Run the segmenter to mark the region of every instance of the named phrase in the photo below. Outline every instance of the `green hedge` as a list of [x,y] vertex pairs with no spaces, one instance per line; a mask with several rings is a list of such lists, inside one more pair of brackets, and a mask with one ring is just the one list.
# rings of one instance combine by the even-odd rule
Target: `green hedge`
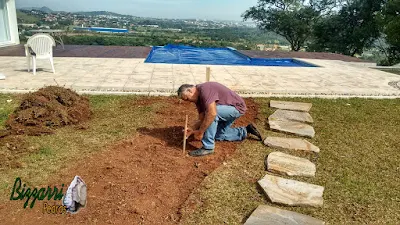
[[226,46],[234,47],[240,50],[252,49],[251,44],[245,43],[235,43],[224,41],[220,41],[202,40],[201,42],[197,41],[189,40],[185,40],[177,43],[174,38],[162,37],[155,36],[135,37],[125,36],[119,35],[115,36],[101,35],[76,35],[72,36],[64,36],[63,39],[65,44],[82,45],[93,45],[116,46],[161,46],[169,44],[181,44],[194,46],[201,47],[228,47]]

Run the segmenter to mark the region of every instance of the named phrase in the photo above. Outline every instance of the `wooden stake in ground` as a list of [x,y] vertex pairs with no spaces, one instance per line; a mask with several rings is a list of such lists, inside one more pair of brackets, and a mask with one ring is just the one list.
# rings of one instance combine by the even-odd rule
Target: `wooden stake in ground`
[[185,154],[186,146],[187,133],[188,125],[188,115],[186,115],[186,118],[184,131],[183,146],[183,154]]
[[210,77],[211,71],[210,67],[206,67],[206,81],[209,82],[210,81]]

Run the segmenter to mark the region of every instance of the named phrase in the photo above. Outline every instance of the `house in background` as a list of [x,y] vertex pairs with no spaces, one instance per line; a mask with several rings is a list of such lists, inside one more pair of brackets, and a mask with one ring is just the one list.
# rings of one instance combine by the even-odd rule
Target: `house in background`
[[0,47],[2,47],[19,44],[19,37],[16,11],[15,0],[0,0]]

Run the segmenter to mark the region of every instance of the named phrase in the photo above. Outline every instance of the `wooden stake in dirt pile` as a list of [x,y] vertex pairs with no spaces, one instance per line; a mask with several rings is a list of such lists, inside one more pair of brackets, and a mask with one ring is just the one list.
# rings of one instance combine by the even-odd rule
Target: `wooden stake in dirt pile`
[[183,146],[183,154],[185,154],[186,146],[187,133],[188,123],[188,115],[186,115],[186,118],[184,131]]

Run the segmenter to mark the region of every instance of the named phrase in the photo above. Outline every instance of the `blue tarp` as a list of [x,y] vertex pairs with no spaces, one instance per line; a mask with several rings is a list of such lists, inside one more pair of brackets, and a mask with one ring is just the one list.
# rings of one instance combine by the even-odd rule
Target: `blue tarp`
[[158,63],[181,64],[196,64],[219,65],[234,65],[257,66],[274,66],[297,67],[316,67],[312,65],[292,59],[273,59],[251,58],[231,48],[201,48],[179,45],[168,45],[166,46],[159,46],[153,47],[146,60],[144,61],[147,63]]

